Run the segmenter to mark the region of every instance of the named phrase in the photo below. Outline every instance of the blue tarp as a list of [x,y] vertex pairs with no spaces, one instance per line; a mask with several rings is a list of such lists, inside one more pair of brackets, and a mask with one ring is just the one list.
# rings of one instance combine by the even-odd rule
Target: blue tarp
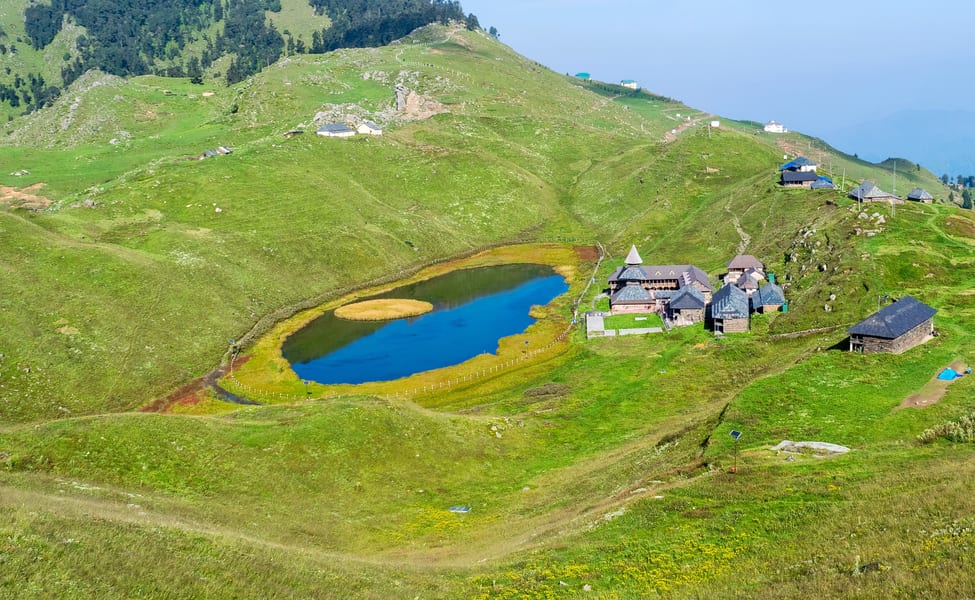
[[946,368],[936,377],[940,380],[949,381],[962,377],[962,374],[959,373],[950,368]]

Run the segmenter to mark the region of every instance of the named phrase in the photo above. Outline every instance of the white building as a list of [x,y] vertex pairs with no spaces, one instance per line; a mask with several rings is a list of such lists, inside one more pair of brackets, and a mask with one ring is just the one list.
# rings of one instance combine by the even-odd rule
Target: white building
[[358,126],[357,131],[359,134],[368,135],[382,135],[384,130],[375,123],[367,120],[362,123]]
[[770,133],[775,133],[779,134],[783,133],[787,133],[789,131],[780,123],[778,123],[774,120],[770,120],[764,127],[764,131]]
[[333,123],[331,124],[327,124],[320,127],[316,130],[317,135],[328,137],[338,137],[342,138],[356,136],[356,131],[343,124],[337,123]]

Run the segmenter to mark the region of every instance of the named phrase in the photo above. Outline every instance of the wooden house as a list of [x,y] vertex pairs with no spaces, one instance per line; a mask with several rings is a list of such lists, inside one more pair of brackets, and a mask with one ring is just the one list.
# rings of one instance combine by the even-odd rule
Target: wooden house
[[725,283],[731,283],[738,280],[741,275],[748,271],[756,271],[764,273],[764,264],[753,255],[741,255],[740,253],[726,263],[727,273],[725,277]]
[[765,279],[764,272],[753,268],[749,268],[744,272],[735,280],[728,278],[725,279],[725,283],[733,285],[746,292],[749,297],[758,290],[760,286]]
[[912,190],[907,196],[907,200],[909,200],[924,203],[933,203],[933,196],[928,192],[922,188],[919,187]]
[[934,333],[933,320],[936,310],[910,296],[906,296],[883,308],[847,330],[850,335],[849,348],[851,352],[871,353],[882,352],[901,353],[927,340]]
[[611,314],[646,313],[655,312],[659,309],[657,298],[648,290],[638,283],[632,282],[628,282],[611,294],[610,299]]
[[708,313],[712,330],[716,333],[732,333],[748,331],[750,314],[748,296],[744,291],[733,285],[725,285],[714,293]]
[[686,287],[694,287],[707,302],[711,293],[711,285],[707,274],[694,265],[654,265],[644,266],[637,250],[633,245],[625,260],[625,265],[616,269],[608,278],[611,312],[615,313],[630,312],[663,312],[673,296]]
[[855,200],[863,202],[888,202],[894,204],[904,203],[903,199],[893,194],[883,191],[870,181],[865,181],[849,192],[848,196]]

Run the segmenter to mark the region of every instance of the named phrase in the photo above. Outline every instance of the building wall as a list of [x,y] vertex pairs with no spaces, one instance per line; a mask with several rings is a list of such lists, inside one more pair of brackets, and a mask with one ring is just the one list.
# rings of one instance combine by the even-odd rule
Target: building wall
[[645,304],[617,304],[612,306],[611,309],[612,314],[635,314],[655,312],[656,308],[656,303],[647,303]]
[[[902,199],[893,197],[881,197],[879,198],[863,198],[861,202],[885,202],[893,204],[902,204],[905,202]],[[856,201],[856,196],[852,198]]]
[[776,312],[781,310],[782,305],[776,304],[771,304],[767,305],[761,305],[759,308],[759,312],[764,313],[769,313]]
[[703,321],[705,318],[705,310],[703,309],[679,309],[673,311],[675,321],[680,325],[697,323]]
[[721,331],[725,333],[734,333],[747,332],[749,328],[749,319],[745,318],[741,319],[715,319],[713,325],[714,331]]
[[933,331],[933,317],[895,339],[888,339],[862,336],[863,353],[877,353],[881,352],[900,353],[905,351],[923,342]]
[[803,188],[810,189],[814,181],[798,182],[786,182],[782,181],[781,184],[783,187],[790,188]]

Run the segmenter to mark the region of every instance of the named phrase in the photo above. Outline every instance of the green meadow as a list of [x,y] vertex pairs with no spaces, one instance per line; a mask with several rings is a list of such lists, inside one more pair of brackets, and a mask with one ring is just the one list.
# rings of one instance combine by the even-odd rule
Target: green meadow
[[[0,143],[0,492],[0,598],[431,598],[966,597],[975,594],[971,560],[975,507],[967,483],[975,475],[970,444],[917,440],[924,431],[975,411],[969,376],[952,383],[937,402],[923,408],[899,408],[949,363],[972,364],[973,307],[969,273],[975,257],[975,219],[947,203],[857,206],[840,193],[782,189],[775,183],[785,141],[852,179],[869,177],[885,188],[890,166],[864,163],[796,133],[774,141],[755,124],[726,121],[709,132],[699,120],[669,139],[677,114],[704,117],[699,111],[651,94],[621,95],[546,70],[479,32],[434,25],[388,47],[289,57],[232,88],[148,76],[124,80],[89,72],[52,107],[9,122]],[[402,381],[309,394],[278,356],[279,336],[312,309],[437,270],[486,261],[532,259],[558,265],[571,286],[525,334],[502,341],[498,355]],[[633,243],[647,264],[695,264],[716,278],[737,252],[755,254],[786,290],[789,312],[754,316],[749,332],[716,338],[700,325],[652,335],[587,340],[579,327],[560,340],[578,298],[580,310],[603,306],[596,296]],[[844,353],[845,329],[874,311],[888,297],[909,294],[937,308],[938,337],[899,356]],[[221,384],[262,404],[233,405],[205,388],[175,403],[163,399],[226,362],[229,339],[243,340],[238,387],[226,376]],[[314,135],[315,114],[370,118],[384,127],[383,137],[329,139]],[[830,442],[852,449],[841,456],[787,455],[769,449],[785,439]],[[930,172],[899,166],[897,190],[921,185],[941,199],[948,193]],[[394,109],[397,82],[424,98],[426,113]],[[47,207],[32,209],[17,204],[24,192],[43,197]],[[434,383],[476,372],[486,373],[447,390]],[[190,160],[222,144],[234,153]],[[607,250],[597,267],[595,244]],[[494,360],[515,364],[494,372]],[[728,434],[743,431],[737,449]]]

